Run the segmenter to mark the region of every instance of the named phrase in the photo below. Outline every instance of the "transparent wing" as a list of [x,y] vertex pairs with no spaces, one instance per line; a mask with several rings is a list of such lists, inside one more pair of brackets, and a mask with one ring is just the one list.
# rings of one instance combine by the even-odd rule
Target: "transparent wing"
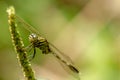
[[16,19],[23,25],[25,26],[23,27],[31,33],[34,33],[40,36],[41,36],[39,32],[29,24],[20,17],[16,15]]
[[[75,66],[72,61],[67,55],[64,54],[53,45],[49,43],[51,47],[50,48],[53,47],[51,50],[51,52],[57,58],[62,67],[63,67],[63,69],[65,69],[68,73],[72,74],[73,76],[77,78],[77,80],[80,80],[80,77],[79,77],[79,70]],[[53,48],[56,49],[58,51],[58,53],[55,50],[53,50]],[[58,54],[59,53],[59,54]]]
[[[16,19],[22,24],[23,24],[25,29],[29,31],[30,33],[34,33],[40,36],[41,36],[39,32],[29,24],[26,22],[20,17],[16,15]],[[69,58],[71,57],[69,57],[62,52],[58,49],[52,44],[49,42],[49,45],[54,49],[56,49],[54,50],[58,52],[55,52],[61,54],[59,55],[66,59],[66,61],[68,61],[72,64],[73,64],[72,60]]]
[[54,52],[66,61],[70,63],[70,64],[74,64],[70,57],[66,55],[57,48],[51,43],[49,41],[49,45],[50,47],[53,51]]

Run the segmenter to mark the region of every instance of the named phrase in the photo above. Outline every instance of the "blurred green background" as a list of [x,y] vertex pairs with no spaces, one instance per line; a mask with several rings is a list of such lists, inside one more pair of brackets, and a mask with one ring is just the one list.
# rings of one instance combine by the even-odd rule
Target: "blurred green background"
[[[16,54],[13,47],[10,35],[8,24],[8,20],[6,10],[10,5],[14,6],[16,10],[16,14],[23,18],[26,21],[34,27],[45,37],[53,44],[63,52],[71,58],[77,67],[81,72],[81,80],[120,80],[120,1],[118,0],[0,0],[0,80],[24,80],[23,74],[19,64],[16,57]],[[37,79],[37,80],[41,80],[43,78],[46,80],[76,80],[70,74],[66,72],[56,60],[55,58],[50,55],[43,55],[39,49],[37,49],[37,53],[35,59],[31,62],[33,70],[35,71],[35,75]],[[29,32],[22,26],[18,23],[18,26],[21,36],[23,39],[25,46],[29,45],[28,36],[29,36]]]

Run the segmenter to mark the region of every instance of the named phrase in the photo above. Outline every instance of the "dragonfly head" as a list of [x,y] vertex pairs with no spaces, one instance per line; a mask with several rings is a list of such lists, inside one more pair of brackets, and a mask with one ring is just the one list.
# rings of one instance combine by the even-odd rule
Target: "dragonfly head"
[[34,44],[36,45],[37,44],[44,43],[45,42],[46,44],[47,40],[45,38],[41,37],[36,34],[33,33],[29,35],[29,41]]
[[38,40],[38,36],[35,34],[33,33],[29,35],[29,41],[32,43]]

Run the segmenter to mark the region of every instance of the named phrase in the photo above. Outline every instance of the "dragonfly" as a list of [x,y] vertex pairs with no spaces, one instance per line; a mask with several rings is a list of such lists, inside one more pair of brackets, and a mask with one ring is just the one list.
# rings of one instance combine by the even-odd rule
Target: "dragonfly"
[[[31,42],[30,46],[34,49],[34,53],[33,54],[32,59],[35,57],[36,53],[36,48],[39,48],[42,52],[42,54],[51,54],[55,56],[59,61],[65,65],[74,73],[79,75],[80,72],[79,71],[75,66],[71,59],[69,58],[71,57],[69,57],[62,52],[53,45],[52,43],[48,42],[46,38],[42,37],[38,31],[25,21],[20,17],[16,15],[16,19],[21,23],[22,23],[27,30],[31,33],[28,38],[29,38],[30,44]],[[57,52],[53,51],[56,50]],[[56,53],[58,52],[59,54]]]

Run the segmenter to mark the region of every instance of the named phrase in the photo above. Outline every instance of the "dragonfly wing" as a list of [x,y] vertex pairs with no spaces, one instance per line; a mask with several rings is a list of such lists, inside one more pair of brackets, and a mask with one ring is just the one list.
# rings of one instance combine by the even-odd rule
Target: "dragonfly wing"
[[[51,43],[49,42],[50,47],[52,50],[62,58],[63,58],[68,62],[71,64],[74,64],[70,57],[66,55],[57,48]],[[55,52],[55,51],[56,51],[57,52]]]
[[29,31],[30,33],[34,33],[40,36],[41,36],[38,31],[34,28],[32,27],[34,26],[32,26],[25,21],[20,17],[16,15],[16,19],[23,25],[25,29]]
[[57,62],[58,60],[59,62],[65,71],[66,71],[70,74],[72,74],[75,78],[76,76],[77,80],[80,80],[79,74],[79,70],[72,64],[68,62],[67,62],[62,58],[52,51],[51,53],[57,58]]
[[[52,51],[51,51],[56,58],[59,59],[60,61],[69,67],[69,69],[71,69],[72,71],[76,73],[79,73],[79,71],[75,67],[71,59],[70,59],[70,57],[69,57],[60,51],[60,50],[56,48],[53,44],[49,43],[50,44],[50,46],[52,46],[50,47]],[[58,54],[53,50],[53,48],[57,50],[57,52],[60,54]],[[52,49],[51,47],[53,47]]]

